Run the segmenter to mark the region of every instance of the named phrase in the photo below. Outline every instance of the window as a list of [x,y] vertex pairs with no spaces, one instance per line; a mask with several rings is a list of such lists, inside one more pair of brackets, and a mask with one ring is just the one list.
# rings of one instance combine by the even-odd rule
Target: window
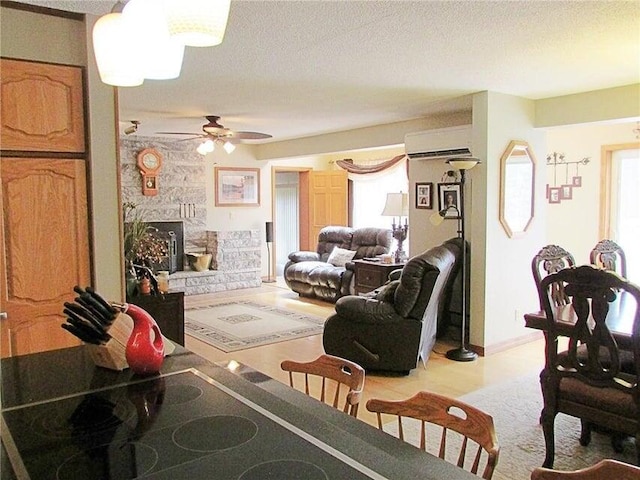
[[[399,219],[381,215],[385,205],[387,193],[396,192],[408,192],[408,180],[406,166],[406,159],[390,168],[374,174],[358,175],[350,174],[348,179],[352,180],[353,210],[352,222],[354,228],[371,227],[391,228],[392,222]],[[357,163],[361,165],[380,163],[379,161]],[[405,252],[409,251],[407,239],[403,245]]]
[[637,185],[640,178],[640,149],[628,144],[619,146],[603,147],[602,183],[603,193],[603,198],[601,214],[601,237],[611,239],[620,245],[625,253],[627,264],[627,275],[630,280],[636,283],[640,282],[640,248],[637,240],[640,236],[640,190]]

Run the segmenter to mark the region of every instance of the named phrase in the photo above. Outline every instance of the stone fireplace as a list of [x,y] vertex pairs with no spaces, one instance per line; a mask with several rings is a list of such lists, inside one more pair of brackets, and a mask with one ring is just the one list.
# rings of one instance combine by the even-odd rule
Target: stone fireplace
[[[187,142],[162,141],[156,138],[137,137],[133,138],[121,138],[121,177],[122,201],[134,203],[142,219],[158,229],[158,235],[162,235],[172,245],[175,241],[175,261],[172,266],[170,258],[163,267],[155,270],[170,270],[169,281],[170,291],[183,291],[185,295],[216,292],[261,286],[261,240],[258,230],[208,230],[206,224],[207,210],[206,177],[204,158]],[[138,152],[151,146],[157,148],[164,160],[158,179],[158,194],[153,196],[142,195],[141,177],[136,164],[136,156]],[[185,257],[186,253],[212,253],[211,269],[200,272],[190,269]]]

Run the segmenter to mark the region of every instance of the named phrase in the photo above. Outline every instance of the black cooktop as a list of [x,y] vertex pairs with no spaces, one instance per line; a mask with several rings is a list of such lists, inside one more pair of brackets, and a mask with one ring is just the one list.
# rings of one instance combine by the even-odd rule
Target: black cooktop
[[236,479],[240,480],[269,479],[301,479],[310,480],[383,478],[365,467],[343,458],[339,452],[197,370],[192,369],[121,386],[95,390],[91,392],[5,410],[3,416],[8,434],[7,448],[18,477],[42,480],[74,480],[151,478],[156,479]]

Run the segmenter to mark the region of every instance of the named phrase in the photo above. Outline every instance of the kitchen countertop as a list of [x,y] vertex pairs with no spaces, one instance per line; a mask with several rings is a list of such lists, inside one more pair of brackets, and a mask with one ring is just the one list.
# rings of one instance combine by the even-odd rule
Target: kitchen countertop
[[[474,475],[405,443],[248,367],[236,364],[216,365],[181,347],[165,359],[160,376],[137,377],[129,369],[119,372],[94,366],[84,345],[72,348],[4,359],[0,364],[2,404],[2,442],[5,449],[1,471],[1,480],[17,478],[59,479],[70,478],[214,478],[246,479],[264,478],[266,470],[282,479],[282,472],[304,478],[444,479],[474,479]],[[15,471],[7,467],[7,456]]]

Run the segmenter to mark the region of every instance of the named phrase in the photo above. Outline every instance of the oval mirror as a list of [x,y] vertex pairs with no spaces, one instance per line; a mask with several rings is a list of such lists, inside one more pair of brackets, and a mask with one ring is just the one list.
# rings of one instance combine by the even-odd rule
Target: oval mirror
[[510,142],[501,158],[501,186],[500,209],[500,221],[508,236],[514,237],[524,234],[531,223],[534,215],[535,158],[528,142],[515,140]]

